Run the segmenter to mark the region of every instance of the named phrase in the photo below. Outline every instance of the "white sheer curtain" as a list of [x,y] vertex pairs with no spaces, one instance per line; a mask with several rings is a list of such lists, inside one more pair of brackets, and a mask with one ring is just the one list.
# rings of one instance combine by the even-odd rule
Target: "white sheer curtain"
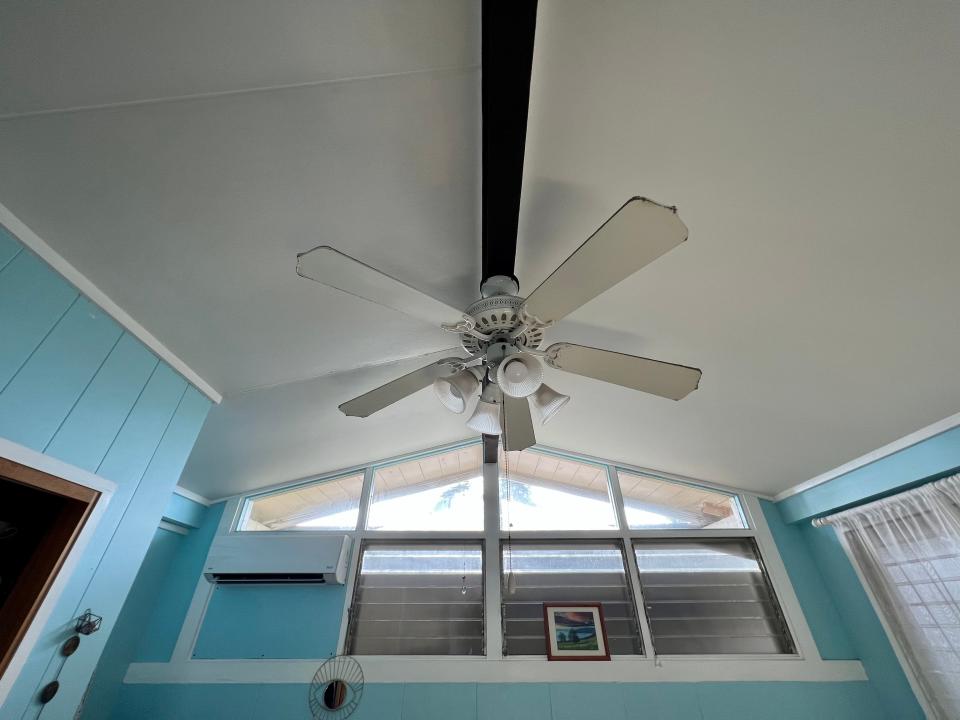
[[960,474],[814,522],[834,527],[851,558],[859,567],[924,696],[928,709],[937,718],[960,719]]

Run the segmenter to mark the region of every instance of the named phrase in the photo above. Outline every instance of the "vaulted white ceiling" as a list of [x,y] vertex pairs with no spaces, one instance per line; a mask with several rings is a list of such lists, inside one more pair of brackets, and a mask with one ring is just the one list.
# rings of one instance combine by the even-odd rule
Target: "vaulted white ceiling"
[[[547,381],[574,399],[537,437],[553,445],[754,490],[776,492],[960,410],[960,318],[954,297],[960,258],[960,86],[954,77],[960,62],[960,6],[950,3],[898,4],[670,1],[581,3],[541,0],[534,63],[517,273],[528,292],[628,197],[639,194],[678,206],[691,240],[557,325],[550,336],[701,367],[702,387],[679,404],[554,371]],[[219,391],[226,400],[212,411],[181,483],[211,498],[469,436],[460,418],[442,410],[427,390],[367,420],[341,417],[335,405],[422,363],[386,361],[451,346],[449,335],[294,275],[295,254],[327,243],[457,306],[474,299],[479,278],[479,3],[442,0],[323,2],[150,1],[56,4],[19,1],[0,5],[0,62],[0,201]]]

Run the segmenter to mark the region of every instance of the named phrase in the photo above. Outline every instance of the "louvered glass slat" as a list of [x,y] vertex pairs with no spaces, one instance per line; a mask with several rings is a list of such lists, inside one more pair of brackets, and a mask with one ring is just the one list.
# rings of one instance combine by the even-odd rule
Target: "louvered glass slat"
[[547,602],[577,604],[585,602],[598,602],[602,604],[611,655],[642,654],[642,645],[633,597],[625,572],[622,548],[619,543],[586,541],[541,543],[517,542],[505,544],[502,549],[503,646],[505,655],[546,655],[546,643],[543,620],[543,604]]
[[405,543],[401,544],[371,544],[364,547],[351,610],[349,633],[350,653],[360,655],[482,655],[484,646],[482,551],[479,543]]
[[660,654],[792,654],[794,648],[780,609],[761,564],[754,543],[747,539],[701,541],[635,541],[634,546],[646,611],[656,652]]

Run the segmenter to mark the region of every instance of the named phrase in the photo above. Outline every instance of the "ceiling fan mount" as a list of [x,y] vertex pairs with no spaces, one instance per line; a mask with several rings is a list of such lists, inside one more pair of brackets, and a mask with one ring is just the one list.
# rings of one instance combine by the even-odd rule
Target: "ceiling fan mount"
[[633,196],[531,293],[522,297],[514,270],[537,0],[482,1],[483,42],[482,93],[482,270],[481,297],[462,312],[326,245],[298,255],[297,274],[402,313],[459,336],[460,347],[467,357],[452,355],[429,364],[338,406],[348,416],[366,417],[432,384],[441,403],[454,413],[463,413],[476,397],[468,426],[485,435],[485,461],[495,461],[498,435],[505,451],[522,450],[536,443],[532,420],[533,412],[546,424],[570,399],[543,383],[543,365],[678,401],[699,386],[700,369],[561,341],[541,350],[545,333],[575,310],[687,240],[687,229],[678,217],[676,208]]
[[[519,291],[515,281],[504,276],[495,276],[484,283],[487,292],[497,288],[497,294],[486,294],[479,300],[470,305],[464,312],[464,325],[456,324],[452,327],[465,327],[472,324],[471,332],[461,332],[460,336],[462,348],[471,355],[476,354],[492,343],[507,343],[520,349],[538,349],[542,343],[544,327],[525,320],[522,315],[523,298],[515,294]],[[512,293],[498,291],[505,285]],[[510,281],[511,287],[503,281]]]

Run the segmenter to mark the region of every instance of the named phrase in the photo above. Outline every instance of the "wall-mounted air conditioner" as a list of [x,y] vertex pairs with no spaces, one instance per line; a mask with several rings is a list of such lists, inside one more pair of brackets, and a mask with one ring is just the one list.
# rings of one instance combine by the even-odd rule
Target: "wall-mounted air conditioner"
[[350,546],[350,536],[328,536],[305,533],[276,535],[257,532],[226,534],[214,539],[207,558],[204,575],[212,583],[314,583],[345,584]]

